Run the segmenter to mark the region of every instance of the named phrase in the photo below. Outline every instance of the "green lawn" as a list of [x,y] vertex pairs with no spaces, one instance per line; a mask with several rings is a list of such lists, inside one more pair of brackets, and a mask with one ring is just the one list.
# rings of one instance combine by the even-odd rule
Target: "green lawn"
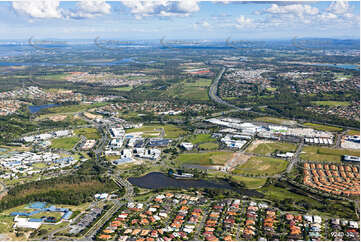
[[71,150],[74,146],[75,144],[79,142],[80,138],[73,136],[71,137],[69,137],[59,138],[51,140],[51,147],[57,149]]
[[273,142],[271,143],[262,143],[258,145],[255,147],[252,146],[248,147],[247,152],[259,154],[264,155],[270,155],[277,151],[286,152],[295,152],[297,147],[295,144],[289,143],[277,142]]
[[177,157],[176,161],[180,164],[187,164],[208,165],[222,165],[233,156],[233,152],[219,151],[219,152],[215,152],[195,153],[187,153],[181,154]]
[[287,167],[288,162],[284,160],[280,159],[273,158],[267,157],[251,157],[248,161],[241,165],[236,167],[233,171],[234,174],[240,174],[261,175],[271,175],[278,174],[285,170]]
[[216,143],[209,142],[207,143],[203,143],[198,145],[198,146],[200,149],[209,150],[214,150],[219,148],[219,145]]
[[187,141],[192,143],[195,144],[203,143],[207,142],[211,142],[216,141],[216,139],[211,137],[211,134],[197,134],[199,135],[194,135],[191,137],[187,139]]
[[161,130],[159,129],[163,128],[165,132],[165,138],[176,138],[180,136],[185,134],[187,132],[182,129],[174,125],[145,125],[139,128],[128,129],[127,128],[126,133],[137,132],[143,132],[144,135],[142,136],[147,137],[156,137],[160,135],[161,134]]
[[331,126],[318,124],[310,123],[303,123],[303,125],[308,126],[308,127],[323,131],[327,131],[334,132],[342,131],[342,128]]
[[312,103],[319,106],[348,106],[350,103],[346,101],[313,101]]
[[350,150],[344,149],[338,149],[322,147],[312,146],[304,146],[300,155],[300,159],[308,161],[316,161],[323,162],[321,161],[330,162],[341,162],[342,156],[343,155],[347,155],[360,156],[360,155],[359,151]]
[[63,213],[57,212],[41,212],[36,214],[35,214],[30,217],[33,218],[40,218],[45,216],[46,217],[54,217],[56,218],[56,222],[57,220],[58,222],[63,215]]
[[246,188],[251,189],[258,189],[260,188],[266,183],[267,179],[268,178],[256,178],[246,177],[236,176],[232,176],[231,180],[234,182],[238,183],[242,183],[244,184]]
[[100,138],[100,136],[96,128],[82,128],[74,130],[74,133],[79,136],[82,135],[86,137],[88,139],[95,139],[95,140]]

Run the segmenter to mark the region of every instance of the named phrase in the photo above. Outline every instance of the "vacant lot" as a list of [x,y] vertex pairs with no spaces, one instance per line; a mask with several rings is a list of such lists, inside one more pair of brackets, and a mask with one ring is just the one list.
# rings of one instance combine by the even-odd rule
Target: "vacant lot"
[[303,125],[319,130],[326,131],[335,132],[342,131],[342,128],[331,126],[318,124],[310,123],[304,123]]
[[251,189],[256,189],[260,188],[266,183],[267,179],[268,178],[256,178],[246,177],[236,176],[232,176],[231,180],[234,182],[239,183],[240,183],[244,184],[246,188]]
[[98,132],[96,128],[80,128],[82,129],[77,129],[73,132],[77,135],[80,136],[80,135],[84,136],[88,139],[98,139],[100,137]]
[[126,133],[137,132],[143,132],[144,136],[147,137],[152,137],[159,136],[161,133],[163,128],[165,132],[165,138],[176,138],[186,133],[184,130],[174,125],[146,125],[140,128],[135,128],[126,130]]
[[80,139],[78,137],[74,137],[74,136],[72,137],[67,137],[55,139],[54,138],[51,142],[51,147],[57,149],[71,150],[77,142],[79,142]]
[[233,153],[232,152],[222,151],[218,152],[195,153],[190,153],[180,154],[177,158],[177,162],[180,164],[187,164],[208,165],[223,165],[230,159],[231,159]]
[[286,152],[292,152],[296,151],[297,146],[295,144],[289,143],[277,142],[267,141],[255,140],[249,148],[248,146],[247,152],[259,154],[264,155],[270,155],[277,151]]
[[319,106],[348,106],[349,104],[349,102],[345,101],[315,101],[313,102],[312,103]]
[[338,149],[322,147],[310,146],[305,146],[302,150],[301,154],[300,155],[300,159],[308,161],[333,162],[340,162],[342,158],[343,155],[347,155],[360,156],[360,155],[359,151],[344,149]]
[[267,157],[252,157],[246,162],[236,167],[233,171],[234,174],[238,174],[261,175],[272,175],[280,173],[286,169],[287,167],[288,162],[284,160],[280,159],[273,158]]

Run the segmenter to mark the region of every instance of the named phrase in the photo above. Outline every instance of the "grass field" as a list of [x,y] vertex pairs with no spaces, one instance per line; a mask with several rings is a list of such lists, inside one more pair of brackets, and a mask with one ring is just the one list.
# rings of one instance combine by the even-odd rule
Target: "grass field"
[[302,151],[300,155],[300,159],[310,161],[318,161],[323,162],[321,161],[330,162],[340,162],[342,158],[342,155],[347,155],[360,156],[360,155],[359,151],[350,150],[344,149],[338,149],[322,147],[310,146],[305,146],[302,150]]
[[242,183],[244,184],[246,188],[251,189],[258,189],[260,188],[266,183],[267,179],[268,178],[254,178],[246,177],[236,176],[232,176],[231,180],[234,182],[238,183]]
[[290,125],[298,123],[295,121],[286,119],[271,117],[266,116],[264,117],[259,117],[254,119],[255,121],[271,123],[278,124]]
[[252,157],[242,165],[236,167],[233,171],[234,174],[242,174],[263,175],[271,175],[278,174],[285,170],[287,167],[288,162],[284,160],[280,159],[273,158],[267,157]]
[[187,141],[192,143],[195,144],[203,143],[207,142],[211,142],[216,141],[216,139],[211,137],[211,134],[197,134],[199,135],[194,135],[191,137],[187,139]]
[[207,142],[208,143],[203,143],[198,145],[198,146],[200,149],[209,150],[214,150],[219,148],[219,145],[217,143]]
[[172,125],[145,125],[140,128],[127,129],[126,132],[126,133],[137,132],[143,132],[144,135],[142,136],[149,137],[156,137],[160,135],[161,133],[161,129],[163,128],[165,132],[165,138],[176,138],[186,133],[187,132],[182,129],[177,127],[178,126]]
[[123,87],[114,88],[114,90],[121,91],[126,91],[127,92],[132,90],[134,88],[131,86],[121,86]]
[[286,152],[292,152],[296,151],[297,146],[295,144],[289,143],[275,142],[271,142],[273,143],[263,143],[259,144],[255,147],[252,146],[252,145],[248,147],[247,152],[259,154],[264,155],[270,155],[277,151]]
[[342,131],[342,128],[331,126],[318,124],[310,123],[303,123],[303,125],[313,128],[318,130],[325,131],[335,132]]
[[188,82],[184,81],[184,82],[172,85],[167,91],[166,94],[171,97],[176,98],[189,100],[200,101],[207,101],[209,100],[208,93],[208,88],[211,84],[211,80],[205,79],[199,79],[193,82]]
[[40,213],[32,215],[31,218],[40,218],[44,216],[47,217],[54,217],[56,218],[56,222],[57,220],[58,222],[63,215],[63,213],[57,212],[40,212]]
[[74,137],[69,137],[59,138],[51,140],[51,147],[57,149],[71,150],[78,141],[79,143],[80,138],[76,137],[72,136]]
[[319,106],[348,106],[350,103],[346,101],[313,101],[312,103]]
[[82,135],[86,137],[88,139],[99,139],[100,137],[98,132],[96,128],[82,128],[74,130],[74,133],[79,136]]
[[360,135],[360,130],[348,130],[346,134],[349,135]]
[[222,165],[226,162],[232,157],[233,153],[224,151],[218,151],[220,152],[216,152],[196,153],[189,153],[181,154],[177,157],[176,161],[180,164],[187,164],[208,165]]

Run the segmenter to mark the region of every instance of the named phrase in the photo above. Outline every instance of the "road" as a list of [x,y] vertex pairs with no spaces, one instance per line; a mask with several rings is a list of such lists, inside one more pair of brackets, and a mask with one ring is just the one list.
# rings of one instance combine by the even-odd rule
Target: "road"
[[300,144],[299,144],[295,153],[291,160],[291,161],[288,166],[286,170],[286,173],[290,173],[294,165],[294,164],[298,162],[298,158],[304,144],[304,140],[303,138]]

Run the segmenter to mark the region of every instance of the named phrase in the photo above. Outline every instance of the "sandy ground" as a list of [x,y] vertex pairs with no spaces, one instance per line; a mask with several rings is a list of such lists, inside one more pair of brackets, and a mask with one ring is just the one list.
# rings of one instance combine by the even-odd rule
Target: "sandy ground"
[[266,140],[255,140],[247,149],[246,151],[248,152],[252,152],[256,149],[258,145],[266,143],[274,143],[274,141]]
[[231,169],[239,165],[241,165],[248,161],[248,159],[252,156],[247,155],[243,153],[237,152],[232,155],[232,158],[225,163],[225,167]]

